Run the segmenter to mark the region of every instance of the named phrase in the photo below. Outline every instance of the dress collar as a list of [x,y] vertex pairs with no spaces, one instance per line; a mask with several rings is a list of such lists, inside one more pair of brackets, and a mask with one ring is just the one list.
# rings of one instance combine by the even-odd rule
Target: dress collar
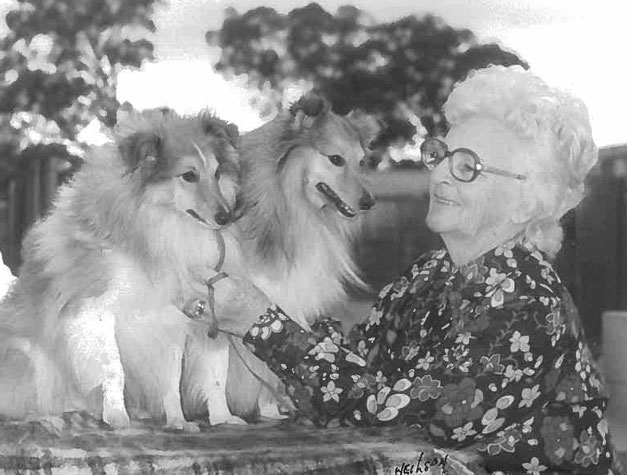
[[537,255],[538,260],[546,260],[544,254],[540,251],[534,245],[518,236],[501,244],[490,250],[481,256],[461,266],[457,266],[452,260],[448,251],[445,249],[442,258],[447,269],[451,275],[461,274],[468,280],[472,280],[474,276],[481,272],[483,268],[511,269],[516,268],[518,263],[525,259],[532,254]]

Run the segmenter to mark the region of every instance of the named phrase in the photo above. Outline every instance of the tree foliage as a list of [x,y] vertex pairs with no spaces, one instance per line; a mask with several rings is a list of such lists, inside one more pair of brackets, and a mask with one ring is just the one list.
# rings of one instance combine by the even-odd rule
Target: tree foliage
[[0,172],[5,178],[15,171],[23,151],[29,147],[49,146],[52,154],[70,157],[81,152],[75,144],[77,133],[96,117],[106,125],[113,125],[119,104],[116,98],[117,73],[124,67],[139,67],[143,61],[153,57],[153,44],[140,36],[148,31],[155,32],[155,26],[150,17],[155,0],[20,0],[5,18],[10,31],[0,42],[0,150],[3,158],[0,162]]
[[385,126],[377,142],[382,146],[410,141],[418,127],[424,126],[430,134],[442,132],[447,127],[439,112],[454,83],[465,77],[470,70],[492,64],[519,64],[528,67],[522,59],[495,44],[481,45],[470,30],[453,28],[437,17],[429,15],[423,17],[409,16],[390,23],[377,23],[365,12],[353,6],[342,6],[333,15],[314,2],[302,8],[296,8],[283,15],[271,8],[259,7],[240,14],[232,8],[228,9],[221,30],[207,31],[206,38],[209,45],[221,47],[221,57],[215,68],[227,75],[247,74],[252,85],[276,92],[275,100],[279,102],[283,92],[293,81],[304,80],[330,99],[336,111],[344,113],[353,108],[359,108],[379,116]]

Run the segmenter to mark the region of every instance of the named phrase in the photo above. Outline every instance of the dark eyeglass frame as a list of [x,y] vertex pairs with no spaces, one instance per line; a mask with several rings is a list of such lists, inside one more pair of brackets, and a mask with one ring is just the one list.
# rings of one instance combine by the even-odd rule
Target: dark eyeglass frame
[[[484,165],[478,155],[472,150],[465,148],[459,148],[449,151],[446,143],[438,138],[432,137],[427,137],[420,146],[421,160],[427,169],[431,171],[437,167],[444,159],[449,158],[449,169],[451,174],[456,180],[467,183],[473,181],[482,173],[489,173],[505,177],[513,178],[519,180],[527,180],[527,175],[514,173],[490,166]],[[453,163],[452,158],[457,152],[462,152],[468,155],[474,160],[473,173],[469,179],[465,179],[457,175]],[[431,144],[437,144],[443,153],[442,157],[433,157],[433,154],[428,154],[427,146]],[[439,160],[432,160],[436,158]]]

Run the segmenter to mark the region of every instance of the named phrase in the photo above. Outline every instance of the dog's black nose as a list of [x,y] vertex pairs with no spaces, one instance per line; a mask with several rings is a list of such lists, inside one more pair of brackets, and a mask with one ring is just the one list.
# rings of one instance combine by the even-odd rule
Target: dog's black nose
[[375,199],[370,193],[366,192],[360,197],[359,202],[359,206],[361,210],[367,210],[371,209],[374,205],[375,203]]
[[225,209],[224,208],[220,208],[216,213],[214,217],[216,223],[221,226],[228,224],[231,220],[231,213]]

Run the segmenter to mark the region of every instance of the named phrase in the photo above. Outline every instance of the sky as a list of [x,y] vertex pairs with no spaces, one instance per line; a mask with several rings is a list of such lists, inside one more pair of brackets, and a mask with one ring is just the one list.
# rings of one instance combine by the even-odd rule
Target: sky
[[[627,65],[623,58],[626,44],[624,20],[627,16],[627,0],[467,0],[352,0],[352,4],[368,12],[378,21],[390,21],[409,14],[435,13],[452,26],[470,28],[482,43],[494,41],[517,53],[529,63],[533,71],[551,85],[565,89],[582,98],[589,108],[595,140],[599,146],[627,143],[627,125],[623,119],[627,106]],[[270,6],[282,12],[307,4],[310,0],[268,0],[262,3],[250,0],[169,0],[155,11],[156,34],[150,38],[155,45],[156,62],[144,66],[142,71],[125,71],[120,75],[118,94],[119,100],[127,100],[139,108],[169,106],[182,113],[192,113],[204,108],[211,108],[225,119],[237,123],[244,132],[262,124],[259,115],[249,105],[250,92],[244,90],[242,81],[226,81],[211,68],[218,55],[206,45],[204,37],[207,29],[218,29],[222,23],[224,8],[231,6],[242,12],[261,5]],[[330,11],[349,1],[318,0],[319,5]],[[13,2],[0,0],[0,12],[6,11]]]

